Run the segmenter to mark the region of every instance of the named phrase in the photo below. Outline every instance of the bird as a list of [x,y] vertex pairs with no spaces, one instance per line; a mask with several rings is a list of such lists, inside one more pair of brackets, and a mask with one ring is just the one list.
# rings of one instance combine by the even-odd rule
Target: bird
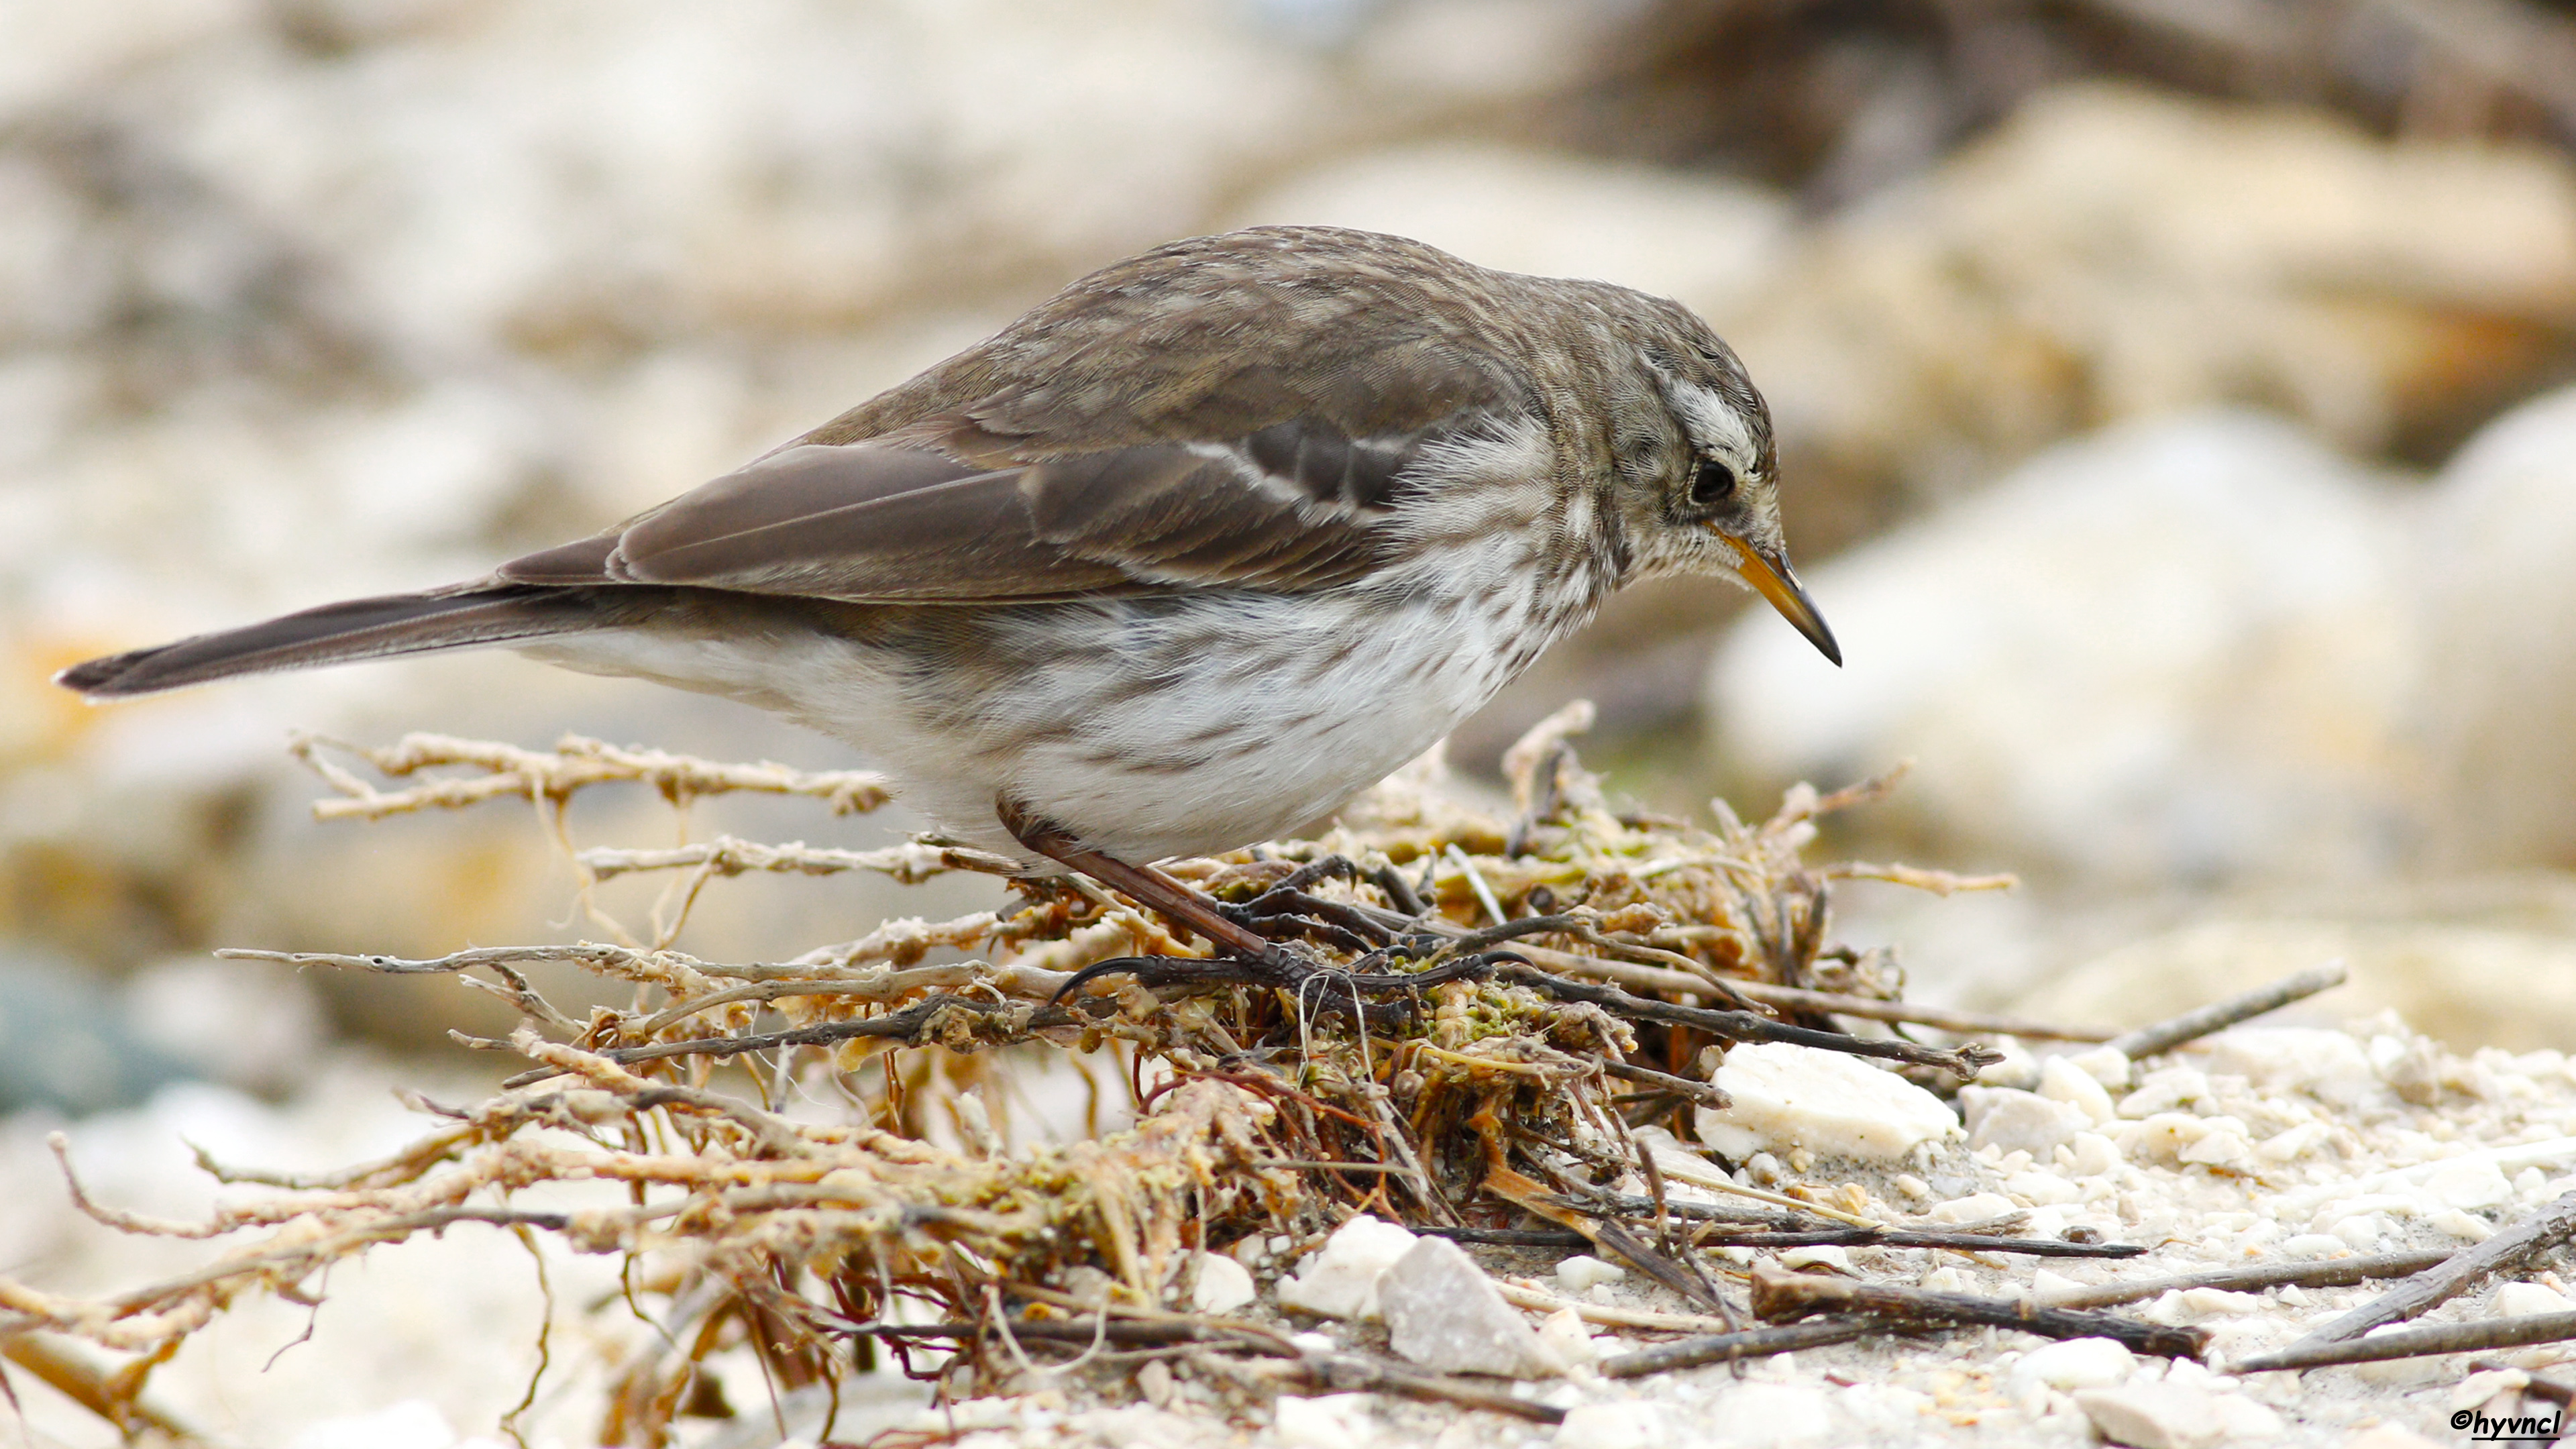
[[70,666],[56,680],[94,701],[141,695],[255,673],[491,645],[582,672],[640,678],[770,709],[870,754],[946,838],[1008,856],[1034,876],[1082,870],[1237,953],[1266,946],[1153,862],[1240,849],[1323,815],[1431,747],[1629,583],[1682,573],[1732,578],[1756,591],[1837,666],[1840,647],[1793,572],[1784,543],[1771,417],[1735,351],[1684,305],[1614,284],[1492,271],[1415,240],[1331,226],[1265,226],[1170,242],[1084,276],[992,336],[732,471],[595,535],[506,561],[487,577],[421,592],[350,600]]

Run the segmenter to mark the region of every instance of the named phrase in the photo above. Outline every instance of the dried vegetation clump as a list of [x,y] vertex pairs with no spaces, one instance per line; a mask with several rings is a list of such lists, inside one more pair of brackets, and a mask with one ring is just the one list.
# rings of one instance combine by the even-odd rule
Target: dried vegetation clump
[[[89,1390],[108,1412],[133,1415],[145,1372],[245,1294],[311,1295],[328,1265],[380,1244],[475,1221],[626,1258],[628,1284],[665,1332],[616,1368],[602,1443],[656,1444],[705,1387],[702,1359],[746,1344],[779,1389],[829,1383],[887,1352],[952,1395],[1007,1389],[1069,1358],[1121,1375],[1152,1353],[1246,1395],[1322,1385],[1386,1387],[1508,1408],[1517,1401],[1372,1359],[1299,1348],[1271,1321],[1188,1313],[1206,1251],[1258,1234],[1310,1240],[1361,1212],[1456,1235],[1567,1227],[1723,1312],[1631,1130],[1710,1100],[1713,1055],[1737,1040],[1802,1040],[1964,1077],[1987,1056],[1840,1030],[1822,1010],[1903,1018],[1892,963],[1827,944],[1831,882],[1860,874],[1944,890],[1978,882],[1880,867],[1807,865],[1817,815],[1867,797],[1798,791],[1758,826],[1718,806],[1710,826],[1614,810],[1565,741],[1589,720],[1580,705],[1549,721],[1506,757],[1518,812],[1508,819],[1456,804],[1420,770],[1381,786],[1328,834],[1169,866],[1282,945],[1270,963],[1216,959],[1137,906],[1080,878],[1013,879],[1011,862],[929,839],[863,852],[719,839],[658,850],[575,849],[564,830],[565,803],[584,788],[649,784],[682,812],[695,797],[746,790],[812,798],[835,813],[870,810],[886,797],[874,777],[712,763],[569,738],[551,753],[421,735],[351,755],[401,787],[381,790],[309,741],[298,753],[341,793],[316,808],[328,820],[526,799],[571,853],[582,884],[643,870],[671,878],[650,930],[603,943],[477,949],[434,960],[302,955],[282,959],[394,973],[451,973],[515,1006],[523,1022],[506,1040],[469,1040],[530,1061],[492,1098],[460,1109],[417,1103],[445,1120],[401,1153],[324,1176],[280,1179],[208,1163],[209,1171],[276,1189],[196,1223],[146,1220],[83,1201],[99,1219],[137,1233],[237,1240],[201,1270],[102,1299],[66,1299],[0,1280],[0,1334],[45,1330],[139,1357]],[[751,871],[1003,876],[1013,903],[949,920],[898,919],[785,962],[723,963],[675,949],[689,906],[712,880]],[[1005,1149],[977,1083],[1045,1052],[1107,1054],[1134,1091],[1135,1126],[1089,1140]],[[630,1004],[572,1015],[546,1000],[523,967],[558,961],[631,985]],[[527,1189],[579,1181],[622,1184],[624,1204],[570,1211],[526,1204]],[[847,1103],[839,1121],[814,1121],[818,1097]]]

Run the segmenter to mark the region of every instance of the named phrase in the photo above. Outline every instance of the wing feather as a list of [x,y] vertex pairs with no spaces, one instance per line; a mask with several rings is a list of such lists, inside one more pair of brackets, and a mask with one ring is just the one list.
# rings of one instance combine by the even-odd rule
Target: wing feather
[[1184,243],[1142,283],[1129,263],[1093,276],[988,341],[796,442],[597,537],[524,557],[500,571],[507,581],[677,585],[868,602],[997,602],[1232,587],[1304,592],[1363,577],[1397,555],[1397,509],[1411,491],[1436,485],[1425,451],[1502,410],[1529,408],[1533,387],[1471,341],[1482,319],[1400,308],[1369,279],[1410,268],[1467,266],[1415,244],[1345,233],[1301,242],[1356,248],[1338,288],[1271,283],[1245,259],[1281,242],[1256,232]]

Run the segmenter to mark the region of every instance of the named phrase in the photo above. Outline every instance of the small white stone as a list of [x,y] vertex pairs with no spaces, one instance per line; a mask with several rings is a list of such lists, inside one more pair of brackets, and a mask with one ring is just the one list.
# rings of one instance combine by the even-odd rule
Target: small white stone
[[2447,1161],[2436,1168],[2424,1179],[2424,1188],[2435,1200],[2446,1206],[2463,1210],[2497,1206],[2511,1201],[2514,1195],[2512,1184],[2493,1161],[2481,1158]]
[[2520,1368],[2504,1368],[2474,1373],[2455,1386],[2450,1396],[2449,1407],[2455,1412],[2477,1409],[2499,1393],[2520,1391],[2530,1383],[2530,1374]]
[[2106,1045],[2057,1058],[2077,1068],[2107,1090],[2125,1090],[2133,1079],[2133,1065],[2126,1055]]
[[2122,1126],[2117,1139],[2124,1155],[2136,1162],[2154,1165],[2179,1165],[2184,1151],[2208,1132],[2203,1120],[2188,1113],[2165,1112]]
[[1346,1449],[1370,1436],[1369,1394],[1345,1393],[1307,1397],[1284,1395],[1275,1402],[1273,1428],[1279,1442],[1290,1449]]
[[1909,1173],[1900,1173],[1893,1178],[1893,1186],[1910,1201],[1919,1202],[1929,1201],[1933,1191],[1924,1179]]
[[2301,1091],[2329,1103],[2348,1106],[2361,1102],[2376,1087],[2376,1074],[2360,1043],[2344,1031],[2319,1028],[2237,1027],[2206,1040],[2203,1047],[2210,1072],[2238,1076],[2268,1087]]
[[2244,1315],[2264,1310],[2267,1302],[2261,1294],[2229,1291],[2206,1286],[2183,1290],[2177,1295],[2180,1307],[2196,1321],[2214,1317]]
[[1830,1244],[1794,1248],[1781,1252],[1778,1259],[1781,1266],[1794,1271],[1815,1267],[1827,1267],[1846,1273],[1852,1272],[1848,1249]]
[[2053,1173],[2033,1171],[2012,1174],[2003,1184],[2006,1193],[2040,1206],[2069,1204],[2080,1200],[2082,1192],[2075,1184]]
[[1988,1192],[1974,1194],[1936,1204],[1928,1214],[1935,1220],[1949,1225],[1984,1221],[2009,1215],[2019,1210],[2016,1204],[2000,1194]]
[[2021,1151],[2036,1156],[2047,1154],[2093,1123],[2078,1107],[2029,1092],[1988,1087],[1969,1087],[1959,1092],[1959,1101],[1965,1117],[1971,1149],[1999,1148],[2006,1152]]
[[2037,1084],[2041,1067],[2037,1058],[2017,1040],[2008,1037],[1990,1039],[1987,1044],[2000,1053],[2001,1059],[1981,1069],[1974,1080],[1978,1086],[2027,1091]]
[[2030,1288],[2031,1295],[2035,1301],[2046,1303],[2061,1301],[2065,1296],[2083,1291],[2088,1286],[2073,1278],[2045,1267],[2034,1270]]
[[1467,1372],[1519,1378],[1545,1377],[1563,1373],[1564,1363],[1549,1352],[1521,1314],[1504,1301],[1487,1276],[1458,1245],[1440,1237],[1418,1240],[1382,1277],[1376,1287],[1392,1348],[1403,1357],[1438,1372]]
[[2187,1164],[2197,1164],[2221,1168],[2237,1168],[2249,1164],[2252,1157],[2252,1147],[2239,1133],[2223,1129],[2206,1132],[2180,1151],[2179,1160]]
[[2427,1225],[2450,1236],[2469,1243],[2483,1242],[2494,1235],[2494,1225],[2483,1219],[2457,1209],[2445,1209],[2426,1218]]
[[1846,1054],[1780,1043],[1758,1043],[1731,1048],[1713,1081],[1733,1099],[1728,1109],[1697,1108],[1695,1119],[1699,1140],[1731,1158],[1745,1158],[1760,1150],[1786,1151],[1803,1148],[1816,1154],[1886,1162],[1901,1161],[1921,1143],[1963,1134],[1959,1120],[1939,1098],[1898,1076]]
[[2134,1120],[2177,1109],[2210,1095],[2207,1076],[2194,1068],[2176,1067],[2157,1071],[2144,1078],[2137,1088],[2118,1103],[2118,1116]]
[[2227,1429],[2213,1395],[2196,1387],[2160,1382],[2137,1382],[2121,1386],[2077,1391],[2074,1398],[2104,1440],[2141,1449],[2212,1449],[2227,1438]]
[[2307,1233],[2295,1235],[2283,1241],[2280,1247],[2284,1255],[2297,1259],[2319,1259],[2335,1257],[2350,1252],[2352,1245],[2343,1238],[2330,1233]]
[[1225,1314],[1254,1301],[1259,1293],[1251,1275],[1235,1258],[1223,1254],[1202,1252],[1197,1255],[1196,1277],[1191,1300],[1192,1308],[1199,1313]]
[[2025,1393],[2035,1384],[2064,1392],[2111,1387],[2127,1381],[2137,1370],[2137,1356],[2115,1340],[2097,1337],[2067,1340],[2046,1344],[2023,1355],[2010,1372],[2017,1391]]
[[1361,1215],[1340,1226],[1327,1240],[1323,1247],[1301,1264],[1296,1277],[1280,1281],[1277,1294],[1280,1305],[1326,1317],[1372,1319],[1378,1316],[1377,1286],[1382,1275],[1418,1242],[1415,1234],[1370,1215]]
[[2211,1395],[2221,1426],[2224,1443],[2241,1444],[2276,1437],[2289,1427],[2277,1412],[2246,1394],[2239,1392],[2221,1392]]
[[2078,1132],[2071,1143],[2073,1161],[2069,1169],[2080,1177],[2097,1177],[2110,1172],[2120,1165],[2121,1159],[2117,1144],[2107,1136],[2093,1132]]
[[2071,1106],[2083,1113],[2091,1123],[2098,1125],[2113,1120],[2116,1108],[2102,1082],[2069,1057],[2052,1057],[2043,1062],[2036,1091],[2039,1096]]
[[1543,1319],[1537,1330],[1538,1337],[1549,1353],[1559,1362],[1570,1366],[1594,1363],[1603,1355],[1601,1347],[1577,1309],[1569,1306],[1557,1310]]
[[2376,1214],[2359,1214],[2340,1219],[2330,1226],[2328,1231],[2341,1239],[2354,1250],[2366,1252],[2376,1247],[2384,1234],[2384,1220]]
[[2267,1162],[2278,1164],[2292,1162],[2310,1154],[2326,1144],[2330,1136],[2329,1128],[2322,1122],[2311,1121],[2296,1125],[2265,1139],[2256,1146],[2256,1154]]
[[1622,1281],[1628,1276],[1626,1269],[1586,1254],[1576,1254],[1559,1261],[1554,1270],[1554,1276],[1562,1291],[1580,1294],[1598,1284]]
[[2563,1295],[2537,1283],[2517,1281],[2500,1285],[2494,1292],[2489,1305],[2491,1315],[2501,1317],[2515,1317],[2576,1311],[2576,1304]]
[[1918,1286],[1927,1291],[1942,1292],[1969,1292],[1972,1286],[1966,1275],[1955,1266],[1943,1265],[1925,1274],[1919,1281]]
[[1660,1405],[1640,1402],[1584,1403],[1569,1410],[1556,1431],[1555,1442],[1567,1449],[1652,1449],[1666,1439],[1667,1413]]

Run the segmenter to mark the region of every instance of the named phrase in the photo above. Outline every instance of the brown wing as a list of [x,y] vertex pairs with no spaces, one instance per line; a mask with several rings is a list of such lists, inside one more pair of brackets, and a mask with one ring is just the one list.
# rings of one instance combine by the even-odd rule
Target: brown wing
[[602,535],[511,562],[500,576],[526,583],[639,582],[869,601],[986,602],[1236,586],[1293,592],[1362,577],[1391,556],[1390,513],[1410,489],[1430,486],[1419,464],[1426,447],[1529,395],[1475,334],[1479,319],[1439,306],[1447,271],[1475,270],[1416,244],[1368,237],[1367,265],[1337,265],[1332,242],[1360,234],[1311,233],[1295,268],[1277,267],[1278,237],[1244,233],[1180,244],[1089,278],[987,342],[783,449]]

